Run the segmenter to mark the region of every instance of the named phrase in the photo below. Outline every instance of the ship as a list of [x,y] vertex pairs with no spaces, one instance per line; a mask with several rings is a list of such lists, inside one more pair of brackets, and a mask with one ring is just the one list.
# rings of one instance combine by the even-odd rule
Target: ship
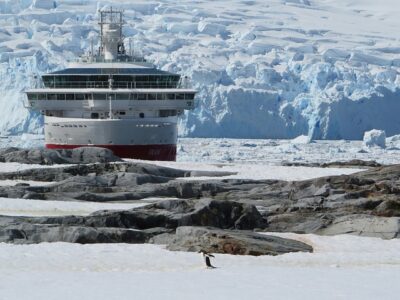
[[119,157],[148,160],[175,161],[177,153],[178,117],[188,110],[194,109],[196,91],[189,86],[187,77],[159,69],[131,50],[127,50],[124,43],[123,28],[123,10],[109,9],[99,11],[99,21],[100,29],[98,49],[94,50],[93,43],[88,51],[76,62],[70,63],[66,68],[40,76],[38,85],[26,91],[28,109],[40,111],[44,118],[45,147],[49,149],[72,149],[80,147],[100,147],[110,149]]

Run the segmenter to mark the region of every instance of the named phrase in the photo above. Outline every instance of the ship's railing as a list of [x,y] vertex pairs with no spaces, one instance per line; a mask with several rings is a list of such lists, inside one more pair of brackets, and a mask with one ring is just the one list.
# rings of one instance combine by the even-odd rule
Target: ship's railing
[[127,62],[133,62],[138,64],[147,66],[152,64],[147,61],[144,57],[138,56],[134,56],[122,55],[112,60],[107,60],[105,59],[101,56],[95,56],[85,55],[75,60],[76,62],[93,63],[106,63]]
[[[177,82],[158,82],[154,81],[154,82],[150,81],[142,82],[124,82],[114,81],[111,88],[118,89],[127,89],[150,88],[189,88],[186,86],[184,86]],[[82,81],[60,82],[49,81],[44,83],[44,87],[49,88],[102,88],[102,89],[106,88],[110,88],[109,82],[101,81]]]

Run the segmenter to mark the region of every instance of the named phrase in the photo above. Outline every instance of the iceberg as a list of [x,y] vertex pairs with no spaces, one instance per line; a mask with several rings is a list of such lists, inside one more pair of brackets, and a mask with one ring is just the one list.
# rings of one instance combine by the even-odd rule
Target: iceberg
[[374,130],[376,129],[369,131],[364,133],[363,142],[366,147],[378,147],[385,148],[386,146],[386,136],[385,131],[379,130]]

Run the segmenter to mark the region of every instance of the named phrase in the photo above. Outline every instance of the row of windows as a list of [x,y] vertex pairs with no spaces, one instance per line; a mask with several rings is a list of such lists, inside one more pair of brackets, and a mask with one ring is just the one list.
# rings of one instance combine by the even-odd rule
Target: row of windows
[[[46,87],[60,88],[67,87],[65,88],[82,87],[108,87],[109,83],[109,75],[97,76],[93,75],[81,76],[74,75],[66,76],[57,76],[45,75],[43,78],[43,82]],[[151,87],[149,86],[159,87],[176,86],[179,81],[180,77],[179,75],[157,76],[125,76],[117,75],[113,76],[114,86],[123,88],[134,87],[140,88]]]
[[157,100],[194,100],[194,93],[151,93],[146,94],[130,93],[84,93],[86,94],[78,93],[74,94],[72,93],[64,94],[46,93],[48,94],[28,93],[28,99],[31,100],[94,100]]
[[[156,124],[137,124],[136,127],[145,128],[159,128],[164,126],[168,126],[170,124],[162,124],[164,125]],[[50,126],[65,128],[85,128],[88,126],[86,125],[75,125],[77,124],[69,125],[65,125],[53,124]]]

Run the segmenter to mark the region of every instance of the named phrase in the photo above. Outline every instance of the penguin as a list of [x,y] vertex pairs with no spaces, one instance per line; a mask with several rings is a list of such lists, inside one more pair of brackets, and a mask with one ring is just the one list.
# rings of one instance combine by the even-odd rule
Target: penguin
[[204,250],[200,250],[199,253],[201,253],[203,257],[207,268],[208,268],[212,269],[217,268],[212,265],[211,264],[210,256],[211,257],[215,258],[214,257],[213,255],[209,253]]

